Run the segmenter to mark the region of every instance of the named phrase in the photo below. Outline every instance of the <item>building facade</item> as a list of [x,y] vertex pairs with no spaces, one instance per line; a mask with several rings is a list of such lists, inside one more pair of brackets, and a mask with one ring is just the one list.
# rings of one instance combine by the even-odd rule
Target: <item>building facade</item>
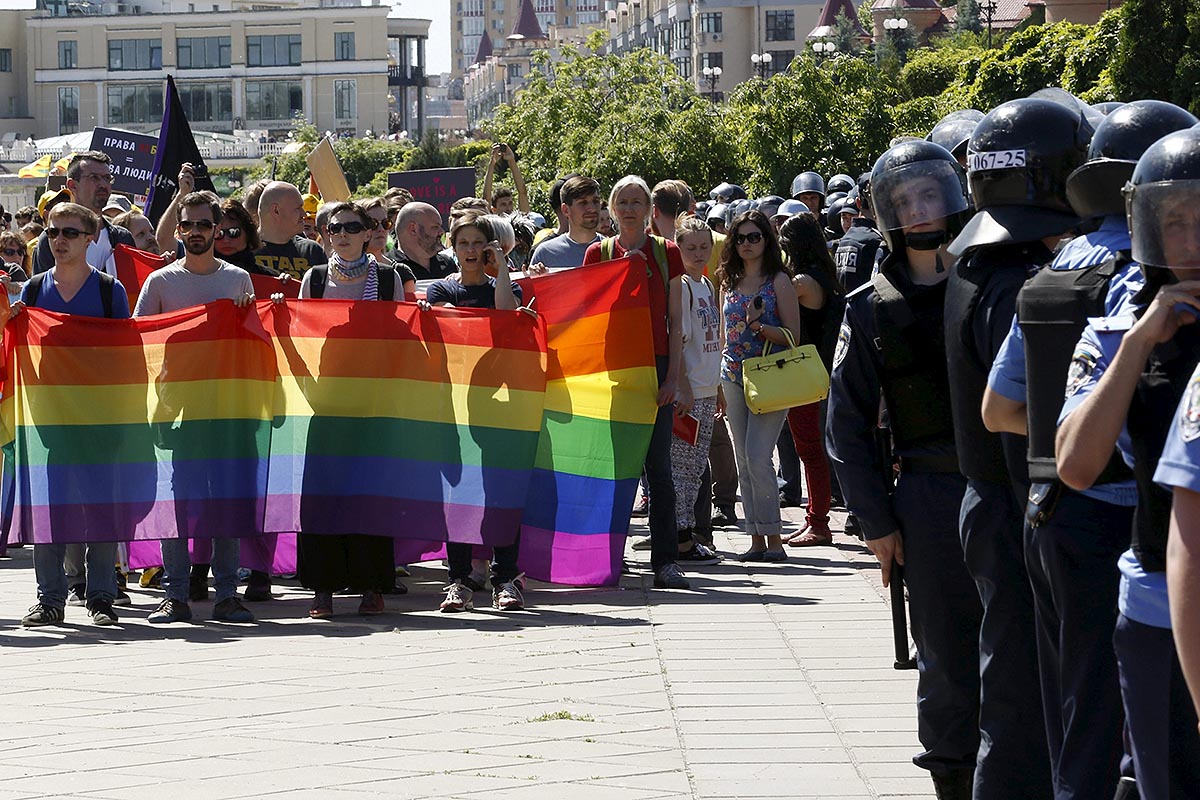
[[[209,131],[264,130],[273,136],[286,135],[297,118],[310,122],[319,129],[352,134],[388,132],[390,110],[407,118],[414,90],[418,107],[423,107],[424,47],[429,21],[388,18],[389,6],[359,4],[356,0],[222,0],[196,3],[173,0],[145,0],[141,2],[47,6],[31,12],[3,12],[24,15],[20,25],[0,25],[0,43],[17,29],[23,71],[6,84],[0,71],[0,130],[8,124],[27,127],[36,139],[104,126],[154,132],[161,124],[165,76],[173,74],[192,129]],[[420,110],[416,120],[403,119],[404,127],[419,127]]]

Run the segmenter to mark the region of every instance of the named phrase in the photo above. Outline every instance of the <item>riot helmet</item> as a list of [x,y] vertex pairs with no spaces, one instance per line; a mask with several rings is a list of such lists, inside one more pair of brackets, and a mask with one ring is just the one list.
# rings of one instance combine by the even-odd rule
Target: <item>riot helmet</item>
[[878,226],[889,248],[895,252],[907,247],[919,250],[933,250],[948,242],[961,230],[969,212],[962,169],[951,153],[942,146],[921,140],[903,142],[887,150],[877,161],[871,174],[870,182]]
[[785,218],[801,213],[812,213],[808,206],[799,200],[787,199],[782,202],[772,219]]
[[741,186],[727,182],[723,182],[713,189],[709,194],[709,198],[714,201],[721,203],[727,203],[735,200],[744,199],[748,196],[745,191]]
[[1124,213],[1125,207],[1122,189],[1132,176],[1137,161],[1150,145],[1172,132],[1193,126],[1199,121],[1184,109],[1170,103],[1156,100],[1143,100],[1123,105],[1106,116],[1097,128],[1089,146],[1088,161],[1069,175],[1066,184],[1068,200],[1075,211],[1084,218]]
[[800,194],[809,193],[815,193],[820,195],[823,201],[826,193],[825,181],[819,173],[809,171],[798,174],[793,180],[791,186],[791,195],[792,199],[800,200]]
[[709,227],[719,232],[724,232],[726,222],[728,206],[723,203],[714,203],[708,211],[705,220]]
[[836,202],[843,199],[847,196],[847,192],[841,191],[832,192],[826,196],[824,208],[827,210],[830,207]]
[[1125,192],[1133,258],[1142,265],[1149,281],[1162,281],[1166,275],[1154,276],[1156,268],[1200,269],[1200,126],[1170,133],[1149,147],[1138,161]]
[[855,181],[851,176],[843,173],[832,175],[826,184],[826,191],[831,194],[838,192],[848,193],[851,188],[855,186]]
[[1105,115],[1075,95],[1059,87],[1048,87],[1032,93],[1028,98],[1035,99],[1043,99],[1058,103],[1071,110],[1078,111],[1086,124],[1093,132],[1103,120]]
[[1066,177],[1085,161],[1092,130],[1079,111],[1050,100],[1026,98],[1006,102],[989,112],[974,131],[968,146],[968,184],[977,212],[950,246],[950,252],[957,256],[977,246],[1035,241],[1062,233],[1078,224],[1079,218],[1066,199]]
[[1092,108],[1106,116],[1110,114],[1117,109],[1124,105],[1126,103],[1114,101],[1107,101],[1103,102],[1092,104]]
[[961,164],[965,162],[966,149],[971,135],[985,114],[973,109],[953,112],[940,120],[926,137],[926,140],[940,145],[952,153]]
[[732,224],[733,219],[748,211],[753,210],[751,201],[745,198],[729,203],[726,207],[726,227]]
[[870,182],[871,172],[865,172],[860,175],[858,179],[859,201],[858,205],[861,215],[874,220],[875,214],[872,203]]
[[709,201],[701,201],[696,203],[695,214],[696,217],[702,220],[706,220],[708,211],[713,204]]
[[840,215],[845,203],[845,198],[841,197],[834,200],[828,204],[824,211],[824,216],[823,223],[827,229],[835,233],[840,233],[841,229]]
[[775,215],[779,208],[780,204],[785,201],[781,196],[774,195],[758,198],[756,209],[760,211],[769,218]]

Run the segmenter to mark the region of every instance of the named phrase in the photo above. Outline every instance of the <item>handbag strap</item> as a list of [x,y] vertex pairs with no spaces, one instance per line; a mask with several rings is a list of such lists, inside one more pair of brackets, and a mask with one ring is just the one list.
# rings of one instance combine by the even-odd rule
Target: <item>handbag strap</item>
[[[789,350],[797,348],[789,328],[785,326],[780,325],[779,328],[783,333],[787,341]],[[770,354],[771,348],[774,343],[767,339],[764,346],[763,355],[765,356]]]

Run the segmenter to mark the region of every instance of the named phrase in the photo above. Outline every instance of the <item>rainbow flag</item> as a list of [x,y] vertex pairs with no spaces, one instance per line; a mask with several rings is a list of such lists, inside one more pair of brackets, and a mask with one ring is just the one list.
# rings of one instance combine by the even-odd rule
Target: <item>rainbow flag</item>
[[657,378],[650,323],[646,269],[621,260],[539,277],[522,282],[526,299],[536,295],[535,307],[546,322],[548,359],[545,407],[536,459],[521,530],[520,568],[536,579],[575,585],[606,585],[618,582],[634,496],[656,416]]
[[422,313],[413,303],[310,301],[258,305],[263,326],[273,335],[280,375],[271,445],[265,532],[360,533],[439,542],[451,541],[491,545],[511,544],[519,529],[532,467],[538,448],[546,383],[546,336],[541,321],[522,313],[454,308]]
[[0,418],[5,445],[6,519],[10,541],[27,543],[107,541],[250,535],[258,531],[262,513],[276,373],[275,352],[256,315],[224,301],[164,315],[133,320],[113,320],[63,315],[29,308],[7,324],[4,344],[6,367]]
[[[172,258],[147,252],[122,244],[114,246],[114,261],[117,272],[117,277],[125,288],[128,296],[130,310],[134,309],[142,287],[146,280],[152,272],[172,262]],[[250,274],[257,299],[267,301],[272,293],[281,292],[288,298],[298,298],[300,281],[290,280],[286,283],[280,283],[278,279],[266,275]]]

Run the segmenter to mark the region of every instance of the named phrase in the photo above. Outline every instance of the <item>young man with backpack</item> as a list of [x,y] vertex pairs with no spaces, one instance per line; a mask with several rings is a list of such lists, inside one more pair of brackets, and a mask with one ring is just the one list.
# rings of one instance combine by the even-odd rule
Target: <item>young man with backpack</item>
[[[50,269],[36,275],[24,286],[20,301],[12,310],[17,314],[23,305],[66,314],[123,319],[130,317],[127,294],[119,281],[87,262],[88,249],[101,223],[97,215],[86,207],[70,202],[61,202],[49,212],[48,226],[44,232],[55,263]],[[58,624],[63,621],[68,589],[63,562],[67,546],[61,542],[34,545],[34,566],[38,589],[38,600],[21,622],[26,627]],[[86,606],[94,624],[107,626],[116,624],[118,620],[112,604],[117,595],[115,566],[117,559],[117,542],[90,542],[86,547]]]

